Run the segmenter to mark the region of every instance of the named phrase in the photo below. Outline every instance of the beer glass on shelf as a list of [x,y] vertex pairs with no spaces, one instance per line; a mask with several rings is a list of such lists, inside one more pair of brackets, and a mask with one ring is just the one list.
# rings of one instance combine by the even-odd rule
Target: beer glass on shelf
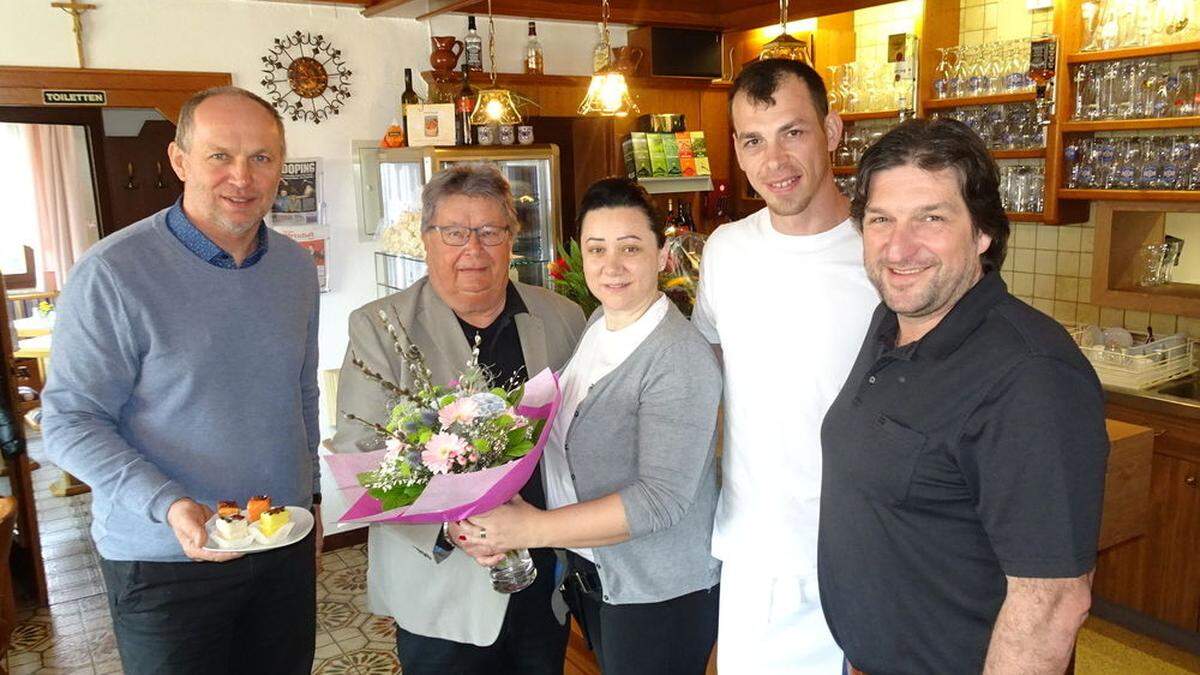
[[839,74],[840,66],[835,65],[826,67],[830,72],[830,76],[826,83],[827,95],[830,110],[837,112],[845,112],[843,105],[845,101],[840,92],[839,84]]
[[933,85],[935,98],[940,99],[949,98],[953,69],[948,59],[947,53],[954,48],[939,47],[935,49],[939,55],[939,61],[935,69],[935,73]]

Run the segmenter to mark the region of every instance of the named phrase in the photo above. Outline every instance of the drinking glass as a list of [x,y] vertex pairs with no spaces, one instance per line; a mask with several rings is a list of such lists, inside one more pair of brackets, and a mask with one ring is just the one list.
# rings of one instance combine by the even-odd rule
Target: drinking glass
[[947,52],[952,48],[935,48],[939,55],[939,61],[935,69],[935,73],[933,85],[935,98],[940,99],[948,98],[948,90],[951,78],[952,68],[950,63],[947,58]]
[[830,72],[830,76],[827,83],[827,95],[830,110],[837,112],[844,112],[843,105],[844,100],[839,91],[839,66],[826,66]]

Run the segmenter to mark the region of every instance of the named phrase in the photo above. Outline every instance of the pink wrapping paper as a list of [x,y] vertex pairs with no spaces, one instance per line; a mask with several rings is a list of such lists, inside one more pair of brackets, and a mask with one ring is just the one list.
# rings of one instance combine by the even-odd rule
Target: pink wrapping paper
[[358,474],[378,467],[386,451],[325,455],[324,460],[334,479],[337,487],[351,506],[338,520],[344,523],[381,522],[419,524],[460,520],[493,509],[506,502],[519,492],[536,468],[561,401],[557,378],[549,369],[545,369],[526,384],[523,399],[515,410],[521,415],[546,421],[535,447],[523,457],[503,465],[467,474],[445,474],[434,476],[419,498],[409,506],[382,512],[380,502],[369,495],[357,481]]

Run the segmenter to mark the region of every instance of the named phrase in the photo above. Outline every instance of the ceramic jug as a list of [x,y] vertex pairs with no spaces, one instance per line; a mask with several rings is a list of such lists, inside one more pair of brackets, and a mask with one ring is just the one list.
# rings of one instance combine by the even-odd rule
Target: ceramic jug
[[453,73],[463,48],[463,42],[452,36],[432,36],[431,40],[433,49],[430,57],[430,62],[434,70],[440,73]]

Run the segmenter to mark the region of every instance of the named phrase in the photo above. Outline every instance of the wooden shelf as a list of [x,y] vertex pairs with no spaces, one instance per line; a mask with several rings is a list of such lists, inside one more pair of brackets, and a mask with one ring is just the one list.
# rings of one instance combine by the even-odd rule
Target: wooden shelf
[[1200,41],[1192,41],[1172,44],[1143,47],[1135,47],[1103,51],[1083,52],[1068,55],[1066,61],[1070,64],[1167,55],[1197,51],[1200,51]]
[[1046,222],[1045,213],[1023,212],[1006,212],[1006,215],[1010,221],[1017,222]]
[[1080,121],[1070,121],[1062,123],[1061,130],[1065,133],[1073,133],[1107,131],[1167,129],[1193,127],[1200,127],[1200,116],[1177,117],[1144,119],[1112,120]]
[[[633,91],[640,87],[658,89],[728,89],[732,87],[731,81],[691,77],[628,77],[627,82]],[[523,86],[553,86],[576,87],[586,90],[592,80],[590,76],[544,75],[531,75],[520,73],[503,73],[497,73],[497,85],[513,88]],[[460,85],[462,81],[462,73],[456,70],[448,80],[435,80],[433,71],[421,71],[421,77],[429,84],[436,84],[441,86]],[[490,87],[490,73],[471,73],[471,85],[478,89]]]
[[1026,92],[1017,92],[982,96],[926,100],[923,105],[925,110],[937,110],[962,107],[987,105],[1033,101],[1037,98],[1035,92],[1030,91]]
[[989,153],[996,159],[1024,159],[1043,158],[1047,155],[1045,148],[1035,148],[1033,149],[1005,150],[993,150]]
[[1116,201],[1159,201],[1182,202],[1200,202],[1200,191],[1137,190],[1095,189],[1073,189],[1066,188],[1057,190],[1058,199],[1071,200]]
[[686,177],[641,177],[636,179],[649,194],[669,194],[689,192],[711,191],[713,187],[711,176],[690,176]]
[[868,120],[895,119],[899,118],[899,110],[885,110],[883,111],[839,113],[840,118],[845,122],[850,122]]
[[853,166],[832,166],[832,173],[836,176],[853,175],[857,173],[857,166],[851,165]]

